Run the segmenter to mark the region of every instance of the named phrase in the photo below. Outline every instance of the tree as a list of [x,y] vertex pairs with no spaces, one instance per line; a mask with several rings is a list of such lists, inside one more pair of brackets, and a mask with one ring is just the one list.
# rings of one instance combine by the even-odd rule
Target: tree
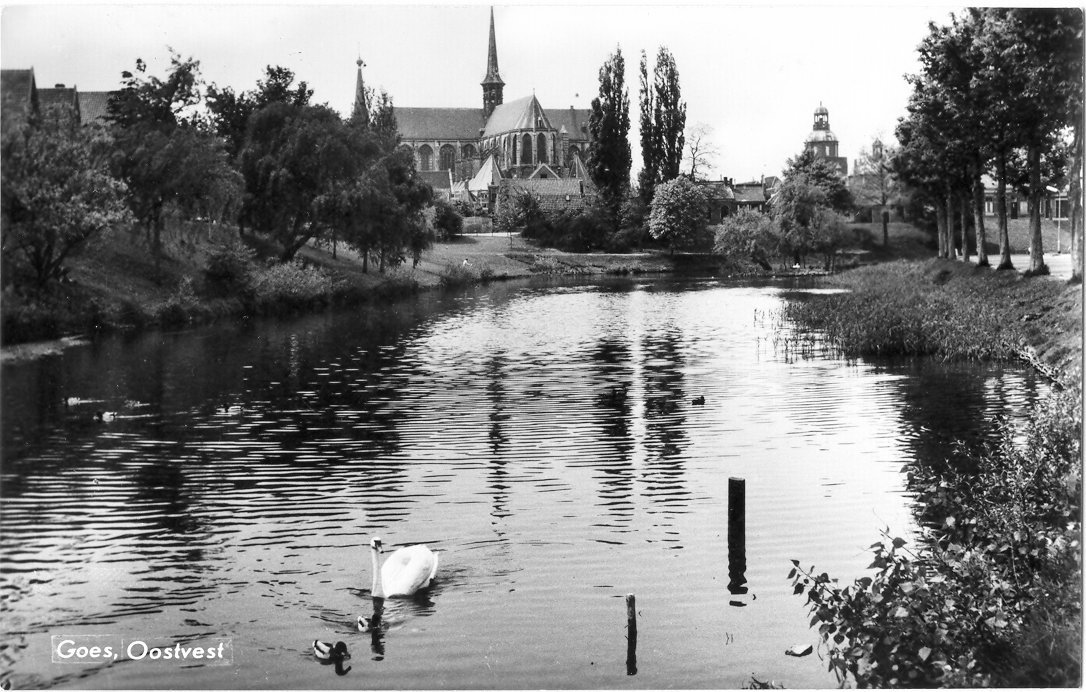
[[825,204],[841,214],[851,212],[853,205],[853,198],[835,164],[829,160],[815,155],[812,151],[806,149],[794,157],[787,160],[784,175],[785,180],[804,178],[805,182],[822,190],[825,196]]
[[[897,192],[897,184],[892,163],[894,152],[893,148],[888,150],[877,139],[870,150],[862,149],[858,158],[855,172],[858,182],[853,191],[854,197],[863,197],[864,201],[873,202],[885,208]],[[882,215],[883,246],[888,246],[888,219]]]
[[715,235],[714,252],[735,259],[748,259],[767,271],[771,270],[770,258],[777,253],[778,241],[777,226],[771,217],[759,211],[744,207],[722,220]]
[[676,178],[680,175],[684,149],[684,134],[686,123],[686,104],[682,102],[679,81],[679,75],[674,57],[666,47],[660,46],[656,59],[654,88],[655,94],[654,111],[656,144],[659,158],[658,182],[666,182]]
[[791,255],[794,264],[802,265],[806,255],[817,248],[819,241],[816,235],[821,226],[821,216],[827,208],[832,210],[828,195],[824,189],[810,179],[805,173],[793,173],[785,178],[776,194],[776,201],[773,208],[773,216],[779,227],[780,251],[782,255]]
[[313,92],[304,81],[294,85],[295,73],[286,67],[268,65],[265,69],[265,78],[257,81],[255,90],[238,94],[229,87],[220,88],[212,84],[207,87],[206,103],[216,132],[227,139],[229,153],[235,158],[243,147],[249,119],[254,112],[272,103],[284,103],[300,106],[308,105]]
[[168,206],[194,208],[203,200],[221,196],[222,181],[231,179],[228,157],[223,140],[202,129],[200,119],[192,109],[200,101],[199,62],[192,59],[183,60],[176,54],[171,54],[171,68],[165,80],[146,75],[146,64],[137,59],[135,74],[125,71],[122,76],[122,89],[111,93],[107,108],[111,131],[116,145],[112,163],[113,174],[126,183],[129,205],[136,219],[148,232],[156,265],[161,256],[161,236]]
[[604,64],[599,71],[599,96],[592,101],[589,122],[590,143],[587,167],[590,175],[598,190],[602,210],[612,231],[617,231],[621,223],[621,212],[629,187],[629,175],[632,161],[628,135],[630,127],[628,91],[624,83],[625,66],[620,47]]
[[712,139],[713,127],[704,123],[697,123],[688,132],[686,138],[687,153],[685,158],[689,163],[689,177],[696,180],[700,171],[706,174],[715,169],[715,158],[719,155],[719,151]]
[[707,201],[705,193],[697,184],[685,177],[680,177],[658,185],[654,196],[649,218],[649,232],[654,239],[666,242],[673,253],[677,248],[689,247],[701,241],[708,222],[706,210]]
[[659,172],[659,154],[654,116],[654,98],[652,88],[649,82],[647,66],[647,54],[642,50],[640,64],[640,90],[639,97],[640,115],[639,126],[643,165],[638,175],[639,195],[646,209],[651,204]]
[[96,127],[82,128],[70,113],[50,108],[41,117],[4,132],[2,148],[2,214],[3,224],[2,251],[6,270],[14,269],[14,277],[5,270],[5,281],[27,276],[38,290],[62,276],[65,260],[108,229],[129,222],[130,217],[124,202],[125,185],[108,174],[108,154],[113,144],[104,130]]

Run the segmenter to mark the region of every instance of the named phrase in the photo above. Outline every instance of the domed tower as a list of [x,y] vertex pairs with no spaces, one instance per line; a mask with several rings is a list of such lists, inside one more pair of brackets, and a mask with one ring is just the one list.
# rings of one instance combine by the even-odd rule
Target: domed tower
[[805,149],[812,152],[816,157],[831,159],[836,162],[840,170],[841,175],[847,175],[847,159],[838,156],[838,148],[839,142],[835,134],[830,130],[828,109],[820,103],[814,112],[813,128],[805,143]]

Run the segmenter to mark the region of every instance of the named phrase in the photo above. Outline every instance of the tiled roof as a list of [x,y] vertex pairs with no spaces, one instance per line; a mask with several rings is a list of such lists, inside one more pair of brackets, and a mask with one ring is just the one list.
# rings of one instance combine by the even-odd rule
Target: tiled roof
[[734,188],[734,197],[737,203],[758,204],[764,204],[766,200],[762,186],[760,184],[751,186],[743,185],[736,185]]
[[73,109],[78,113],[79,108],[79,104],[77,92],[75,88],[58,87],[47,89],[38,89],[40,107],[43,113],[49,108],[53,106],[66,106]]
[[481,108],[457,108],[395,107],[394,112],[401,137],[405,140],[479,140],[479,129],[483,126]]
[[33,70],[34,69],[0,69],[0,119],[5,128],[10,124],[23,120],[37,107],[37,92]]
[[543,211],[560,211],[568,209],[580,209],[588,205],[596,195],[595,189],[589,182],[573,179],[549,178],[545,179],[503,179],[500,184],[504,188],[509,187],[514,191],[521,190],[529,192],[534,195]]
[[726,182],[722,181],[698,181],[698,185],[713,199],[727,201],[736,199],[736,194]]
[[544,130],[551,129],[550,122],[535,96],[531,95],[526,97],[502,104],[496,107],[487,122],[484,134],[487,137],[503,133],[524,130]]
[[[560,131],[564,126],[571,141],[586,141],[590,138],[587,130],[591,109],[569,109],[545,109],[546,115],[553,128]],[[583,124],[585,130],[581,129]]]
[[107,107],[109,97],[111,92],[106,91],[98,92],[88,92],[84,91],[79,93],[80,114],[82,124],[86,124],[98,121],[104,122],[106,116],[108,112]]
[[429,184],[435,191],[444,190],[450,190],[452,185],[451,174],[447,169],[440,171],[418,171],[417,174],[423,181]]

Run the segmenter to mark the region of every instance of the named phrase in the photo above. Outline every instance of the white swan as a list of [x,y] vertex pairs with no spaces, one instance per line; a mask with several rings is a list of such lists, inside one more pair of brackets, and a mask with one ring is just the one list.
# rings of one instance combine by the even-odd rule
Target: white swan
[[384,551],[380,537],[373,537],[371,541],[371,552],[373,575],[371,594],[372,598],[382,598],[400,596],[410,596],[429,586],[437,572],[439,560],[438,555],[422,544],[401,548],[392,553],[381,566],[377,555]]

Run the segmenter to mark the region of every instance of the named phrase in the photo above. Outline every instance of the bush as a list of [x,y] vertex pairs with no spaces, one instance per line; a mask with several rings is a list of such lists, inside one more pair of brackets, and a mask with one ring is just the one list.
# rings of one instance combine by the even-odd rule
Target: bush
[[337,283],[320,268],[304,266],[301,262],[295,261],[273,265],[255,274],[250,282],[256,307],[264,311],[277,311],[283,309],[294,309],[327,302],[337,288]]
[[434,211],[433,225],[440,240],[449,240],[462,234],[464,223],[462,215],[455,209],[453,205],[443,200],[436,200],[433,205]]
[[205,264],[204,275],[208,292],[213,296],[223,296],[247,292],[254,268],[255,251],[238,239],[224,243],[217,244],[211,251]]

